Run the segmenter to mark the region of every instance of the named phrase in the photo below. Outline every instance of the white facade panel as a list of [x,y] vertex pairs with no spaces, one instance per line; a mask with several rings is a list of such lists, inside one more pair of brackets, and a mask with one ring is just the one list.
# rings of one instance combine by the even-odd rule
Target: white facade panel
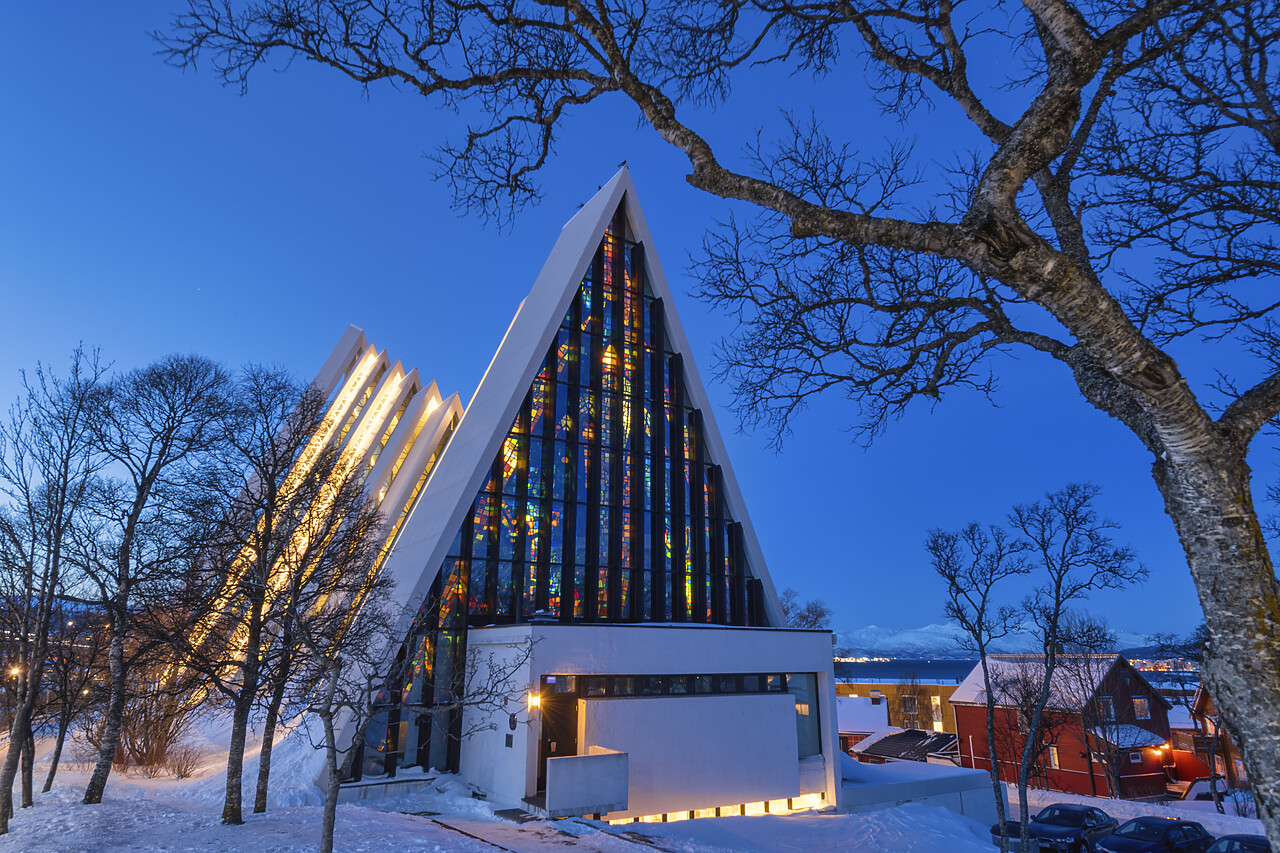
[[579,700],[579,746],[599,746],[629,754],[629,794],[627,810],[606,815],[618,818],[706,808],[798,796],[800,792],[794,700],[789,694],[745,694],[716,696],[647,697]]

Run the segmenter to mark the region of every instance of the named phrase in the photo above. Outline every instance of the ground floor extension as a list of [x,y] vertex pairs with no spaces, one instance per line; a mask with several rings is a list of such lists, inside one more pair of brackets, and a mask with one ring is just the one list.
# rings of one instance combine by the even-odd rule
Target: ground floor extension
[[792,807],[839,805],[838,749],[829,633],[783,629],[651,624],[590,625],[532,624],[470,629],[467,644],[479,666],[521,658],[520,682],[529,688],[502,709],[477,706],[464,709],[462,729],[470,734],[460,747],[460,773],[492,798],[553,816],[598,814],[609,820],[670,814],[685,817],[753,813],[788,799]]

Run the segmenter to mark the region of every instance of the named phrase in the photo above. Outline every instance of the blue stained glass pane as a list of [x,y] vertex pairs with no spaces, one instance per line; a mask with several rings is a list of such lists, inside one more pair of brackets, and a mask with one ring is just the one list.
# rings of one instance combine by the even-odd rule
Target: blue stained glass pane
[[574,560],[577,566],[583,566],[587,560],[588,508],[585,504],[577,504],[575,508],[576,513],[575,524],[575,540]]
[[573,429],[573,414],[568,407],[569,394],[568,387],[563,384],[558,384],[556,391],[556,410],[557,419],[555,431],[555,438],[562,441],[566,439]]
[[542,464],[543,452],[543,443],[541,439],[531,438],[529,443],[528,460],[528,494],[531,499],[540,498],[545,495],[543,479],[543,468]]
[[609,545],[610,539],[609,535],[610,509],[603,505],[600,510],[600,532],[599,539],[598,560],[597,565],[605,566],[609,566]]
[[579,391],[579,424],[580,428],[579,441],[587,443],[595,440],[594,432],[595,428],[594,396],[584,388]]
[[584,278],[579,290],[579,294],[581,310],[580,314],[581,318],[581,329],[585,332],[590,332],[593,330],[592,315],[592,296],[589,284],[590,279],[589,276]]
[[575,380],[584,387],[589,387],[591,383],[591,371],[594,364],[595,352],[599,349],[598,339],[592,335],[584,333],[581,336],[581,349],[580,370]]
[[579,459],[576,497],[580,500],[586,500],[589,493],[589,485],[591,472],[590,467],[590,457],[593,449],[588,445],[583,444],[578,447]]
[[485,581],[486,567],[484,563],[472,561],[469,570],[468,593],[468,614],[482,614],[486,612],[485,591]]
[[611,486],[612,451],[606,448],[602,448],[600,454],[600,504],[608,506],[611,502]]
[[498,615],[507,616],[511,615],[511,607],[513,588],[512,565],[509,561],[498,562],[497,595],[497,605],[496,609]]
[[567,473],[569,469],[568,451],[566,443],[558,440],[555,444],[554,454],[554,467],[552,483],[552,495],[555,500],[564,500],[567,480]]
[[560,502],[553,502],[551,506],[550,533],[550,549],[549,560],[554,564],[562,562],[563,558],[564,510],[564,504]]

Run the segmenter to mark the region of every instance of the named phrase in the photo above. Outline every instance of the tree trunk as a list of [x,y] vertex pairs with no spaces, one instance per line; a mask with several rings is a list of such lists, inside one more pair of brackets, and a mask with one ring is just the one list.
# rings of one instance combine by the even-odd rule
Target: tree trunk
[[118,749],[126,696],[126,687],[123,634],[116,627],[118,620],[113,619],[112,634],[108,657],[111,682],[111,688],[97,764],[86,788],[82,804],[99,804],[102,799],[107,781]]
[[21,756],[21,786],[22,808],[28,808],[34,805],[33,793],[34,785],[33,781],[34,759],[34,733],[29,726]]
[[323,716],[328,773],[322,822],[322,833],[320,853],[333,853],[336,812],[341,774],[336,747],[336,735],[334,730],[332,712]]
[[259,771],[253,813],[257,814],[266,812],[271,758],[274,738],[284,694],[288,680],[288,665],[284,662],[284,671],[274,685],[264,724],[262,744],[260,750]]
[[1274,724],[1276,708],[1280,708],[1280,646],[1274,639],[1280,632],[1280,589],[1254,506],[1250,488],[1250,470],[1243,456],[1215,444],[1197,454],[1168,452],[1153,465],[1153,473],[1184,549],[1206,619],[1210,639],[1203,675],[1218,707],[1222,722],[1240,745],[1263,823],[1271,840],[1280,839],[1280,727]]
[[1007,818],[1003,788],[999,773],[994,717],[995,700],[990,681],[985,649],[980,649],[984,688],[986,695],[986,722],[988,753],[992,786],[995,799],[1000,839],[999,846],[1001,853],[1009,853],[1009,840],[1007,828]]
[[242,776],[247,724],[252,702],[252,694],[246,699],[238,698],[234,706],[232,726],[228,757],[226,785],[222,823],[237,825],[242,824]]
[[322,822],[321,853],[333,853],[333,843],[336,820],[336,809],[342,768],[339,764],[336,746],[336,734],[333,723],[333,708],[338,685],[343,665],[340,660],[327,661],[327,680],[321,706],[317,710],[323,721],[328,774]]
[[26,702],[19,702],[15,710],[5,761],[0,772],[0,834],[7,834],[9,822],[13,812],[12,790],[19,767],[19,759],[27,740],[26,734],[30,727],[30,709]]
[[59,764],[71,718],[65,712],[60,715],[58,730],[54,748],[51,754],[50,767],[42,789],[43,793],[51,790]]

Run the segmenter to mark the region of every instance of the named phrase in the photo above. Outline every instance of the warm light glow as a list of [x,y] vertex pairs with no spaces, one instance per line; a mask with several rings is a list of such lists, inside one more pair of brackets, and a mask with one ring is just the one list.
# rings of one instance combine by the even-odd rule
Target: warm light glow
[[15,666],[9,669],[9,674],[12,676],[18,676],[22,670],[19,667]]
[[82,695],[86,695],[90,692],[88,688],[86,688],[82,690]]
[[540,694],[531,690],[528,695],[528,707],[530,711],[534,710],[540,707]]
[[941,732],[944,730],[943,723],[939,721],[935,721],[933,724],[933,730],[936,732]]

